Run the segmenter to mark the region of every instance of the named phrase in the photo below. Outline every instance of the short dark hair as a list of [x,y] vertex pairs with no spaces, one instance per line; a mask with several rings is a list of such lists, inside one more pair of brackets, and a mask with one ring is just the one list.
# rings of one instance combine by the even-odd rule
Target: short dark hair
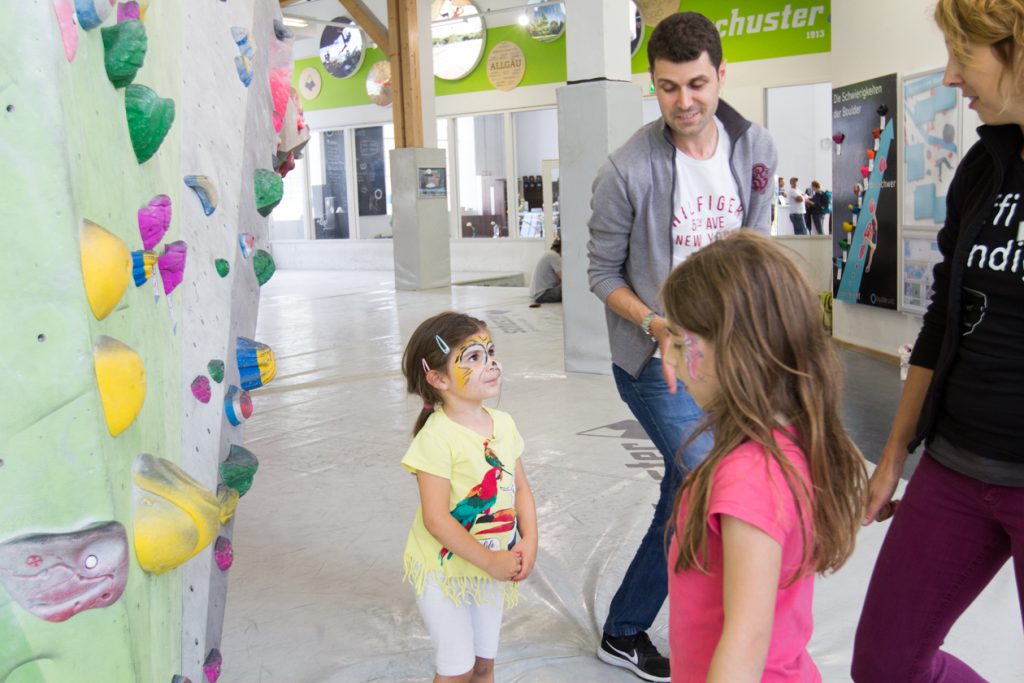
[[554,251],[559,254],[561,253],[561,243],[560,238],[556,237],[553,241],[550,248]]
[[646,49],[650,68],[653,72],[655,60],[660,58],[676,63],[690,62],[700,58],[701,54],[706,51],[714,68],[718,69],[722,61],[722,50],[720,34],[714,24],[705,16],[696,12],[678,12],[667,17],[659,23],[652,33]]

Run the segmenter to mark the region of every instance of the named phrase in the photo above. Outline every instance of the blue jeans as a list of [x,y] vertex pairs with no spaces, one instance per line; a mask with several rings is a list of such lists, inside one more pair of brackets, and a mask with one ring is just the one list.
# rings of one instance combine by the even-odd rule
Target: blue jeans
[[650,628],[667,596],[667,561],[665,551],[665,527],[672,513],[676,494],[686,473],[702,462],[711,448],[713,439],[710,433],[702,434],[680,454],[679,449],[700,422],[702,415],[700,408],[678,382],[676,395],[669,394],[662,374],[661,359],[652,357],[636,379],[614,364],[613,373],[620,396],[664,458],[665,472],[660,485],[660,493],[650,525],[611,603],[603,631],[611,636],[629,636]]

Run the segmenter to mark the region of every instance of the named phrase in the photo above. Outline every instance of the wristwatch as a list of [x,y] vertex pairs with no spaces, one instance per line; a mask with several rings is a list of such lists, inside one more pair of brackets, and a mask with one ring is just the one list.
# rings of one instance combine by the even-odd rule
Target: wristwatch
[[653,311],[645,315],[641,322],[640,326],[643,331],[649,338],[653,342],[657,343],[657,339],[651,331],[651,327],[653,320],[659,315]]

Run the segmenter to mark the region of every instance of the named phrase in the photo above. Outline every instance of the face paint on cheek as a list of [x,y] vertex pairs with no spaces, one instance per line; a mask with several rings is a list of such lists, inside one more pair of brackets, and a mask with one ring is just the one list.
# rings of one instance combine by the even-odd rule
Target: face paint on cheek
[[682,336],[682,341],[685,347],[684,358],[686,365],[688,376],[692,379],[699,380],[703,380],[703,369],[705,357],[703,352],[699,347],[699,341],[696,336],[691,333],[687,333]]

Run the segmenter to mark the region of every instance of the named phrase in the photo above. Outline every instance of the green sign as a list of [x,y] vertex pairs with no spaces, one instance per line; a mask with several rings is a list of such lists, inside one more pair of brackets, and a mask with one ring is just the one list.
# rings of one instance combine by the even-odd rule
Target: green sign
[[715,24],[721,34],[724,57],[730,62],[758,60],[831,51],[831,0],[683,0],[680,4],[681,11],[695,11],[705,15]]

